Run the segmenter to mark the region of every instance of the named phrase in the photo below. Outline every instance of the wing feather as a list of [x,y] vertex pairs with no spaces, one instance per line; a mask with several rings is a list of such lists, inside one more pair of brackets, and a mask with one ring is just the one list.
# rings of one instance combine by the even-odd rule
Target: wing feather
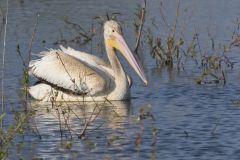
[[110,64],[107,63],[98,57],[94,55],[79,51],[76,50],[70,47],[66,48],[60,45],[61,50],[65,53],[78,59],[88,64],[88,65],[95,66],[103,66],[109,68],[111,68]]
[[90,64],[80,60],[69,54],[65,54],[64,51],[58,50],[49,50],[51,51],[41,53],[42,57],[41,59],[31,61],[29,66],[31,74],[40,79],[42,79],[57,86],[74,92],[78,94],[83,94],[89,93],[91,96],[101,91],[103,91],[109,86],[112,80],[112,77],[106,74],[97,63],[92,62],[92,64]]
[[[86,63],[91,66],[99,66],[100,69],[106,73],[108,73],[114,80],[114,72],[110,64],[108,63],[107,63],[98,57],[94,55],[79,51],[76,50],[70,47],[66,48],[61,45],[60,46],[61,50],[65,53],[78,59]],[[130,87],[132,86],[132,79],[127,73],[127,77]]]

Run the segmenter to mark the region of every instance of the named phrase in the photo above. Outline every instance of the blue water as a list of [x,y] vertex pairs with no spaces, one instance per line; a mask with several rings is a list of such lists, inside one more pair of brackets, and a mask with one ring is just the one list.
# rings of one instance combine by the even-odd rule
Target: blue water
[[[131,91],[131,100],[127,102],[116,102],[100,104],[95,108],[96,104],[78,104],[66,103],[54,108],[49,104],[32,101],[32,106],[36,112],[28,123],[24,136],[17,136],[9,150],[9,159],[32,159],[36,158],[43,159],[163,159],[171,160],[176,159],[239,159],[240,139],[240,107],[234,103],[239,97],[239,63],[235,64],[233,70],[228,71],[226,76],[227,80],[226,85],[196,85],[195,80],[199,71],[192,68],[197,67],[192,63],[183,70],[178,71],[175,66],[171,71],[167,68],[158,68],[149,53],[147,45],[143,46],[141,56],[149,81],[149,86],[145,86],[125,61],[123,63],[127,72],[131,75],[134,81]],[[97,21],[92,18],[107,13],[120,12],[119,20],[122,22],[122,26],[125,37],[132,49],[135,42],[135,35],[133,23],[138,2],[137,0],[128,1],[94,0],[85,1],[71,0],[54,0],[50,1],[40,0],[36,1],[24,0],[10,0],[9,9],[6,45],[5,73],[4,84],[5,108],[7,115],[3,125],[8,126],[13,120],[14,110],[21,112],[24,108],[21,103],[21,85],[23,65],[16,51],[18,43],[23,57],[27,60],[29,44],[36,19],[36,13],[40,15],[35,39],[32,48],[33,54],[37,54],[41,51],[59,47],[53,43],[62,39],[70,39],[76,36],[77,32],[70,28],[63,20],[67,19],[71,22],[80,24],[87,32],[91,30],[92,25],[97,26]],[[194,0],[181,1],[179,24],[176,29],[181,31],[181,26],[185,26],[183,31],[186,42],[190,42],[195,29],[198,33],[203,50],[207,50],[211,47],[208,30],[216,41],[216,45],[220,43],[229,43],[234,27],[234,23],[239,15],[240,2],[236,0],[227,1],[223,0],[202,1]],[[152,0],[147,3],[147,11],[145,29],[151,27],[152,31],[163,39],[167,38],[167,29],[162,23],[159,10],[160,4],[159,0]],[[101,43],[102,35],[98,35],[93,38],[93,43],[81,46],[76,43],[67,43],[74,48],[92,53],[104,58],[104,49],[101,54],[96,44]],[[170,25],[174,20],[177,2],[165,0],[162,5],[167,20]],[[238,62],[239,49],[237,48],[230,53],[231,60]],[[78,138],[84,127],[84,121],[93,120],[87,128],[85,136]],[[65,118],[61,113],[61,134],[58,114],[66,111]],[[1,7],[5,12],[6,2],[1,0]],[[157,24],[157,28],[152,27],[153,18]],[[1,43],[3,43],[3,30],[1,30]],[[146,43],[146,36],[142,43]],[[97,32],[102,32],[96,27]],[[71,143],[71,147],[65,147]],[[68,126],[64,123],[66,119]],[[37,57],[33,55],[33,60]],[[32,84],[35,79],[31,79]]]

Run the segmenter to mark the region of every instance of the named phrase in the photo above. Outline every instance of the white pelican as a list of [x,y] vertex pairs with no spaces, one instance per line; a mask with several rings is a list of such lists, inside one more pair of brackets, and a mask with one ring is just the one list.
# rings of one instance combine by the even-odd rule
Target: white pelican
[[147,80],[143,70],[127,45],[122,35],[121,26],[115,21],[111,20],[104,23],[104,35],[105,45],[110,65],[99,58],[93,55],[60,46],[61,49],[57,50],[52,49],[46,52],[41,53],[41,58],[36,60],[32,60],[29,65],[29,70],[31,74],[40,80],[40,82],[29,88],[29,92],[34,99],[45,101],[96,101],[115,100],[123,100],[128,99],[130,94],[131,80],[129,76],[125,72],[115,52],[115,49],[119,50],[127,60],[143,81],[147,86]]

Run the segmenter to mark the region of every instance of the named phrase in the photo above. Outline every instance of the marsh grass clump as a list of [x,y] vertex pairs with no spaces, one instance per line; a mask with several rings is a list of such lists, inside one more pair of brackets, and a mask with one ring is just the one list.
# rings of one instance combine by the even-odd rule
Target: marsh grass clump
[[[156,60],[156,65],[160,67],[164,67],[164,66],[172,68],[176,65],[177,69],[180,70],[181,68],[181,58],[182,58],[184,54],[183,49],[185,41],[181,34],[177,34],[177,32],[181,27],[178,28],[179,24],[179,20],[180,12],[179,14],[180,1],[178,0],[176,2],[176,12],[174,20],[171,26],[169,23],[168,23],[163,10],[163,3],[161,0],[160,11],[160,20],[166,29],[167,36],[162,38],[162,37],[152,32],[152,28],[148,28],[146,35],[148,47],[150,51],[149,52],[152,58]],[[159,26],[154,22],[157,20],[153,19],[152,23],[155,30],[159,30],[159,28],[164,28]]]
[[[2,96],[2,102],[1,100],[2,106],[0,114],[0,159],[6,159],[6,158],[8,155],[8,150],[9,148],[12,144],[13,139],[19,134],[23,134],[24,133],[24,129],[26,125],[26,123],[28,119],[29,112],[16,112],[14,116],[14,120],[7,125],[3,123],[9,120],[10,119],[6,118],[8,114],[5,109],[7,104],[10,103],[5,99],[4,94],[4,76],[5,66],[4,68],[5,62],[5,56],[6,36],[7,29],[8,7],[8,0],[7,2],[7,9],[6,14],[3,19],[4,19],[4,28],[5,26],[4,35],[3,49],[2,64],[2,88],[1,92]],[[19,51],[20,53],[20,47],[18,47]],[[31,41],[29,46],[31,46]],[[2,13],[1,11],[1,15],[3,15]],[[31,51],[31,49],[28,50]]]
[[234,65],[234,64],[228,56],[228,52],[229,54],[231,49],[230,45],[226,45],[225,43],[224,45],[218,44],[219,48],[216,48],[214,39],[210,36],[211,48],[206,48],[203,52],[203,50],[200,45],[199,38],[199,34],[194,32],[192,40],[184,53],[187,58],[195,62],[196,69],[194,70],[198,70],[200,75],[196,75],[195,80],[196,84],[225,84],[226,82],[225,71],[231,69],[233,69]]
[[[239,32],[240,24],[237,20],[237,26],[233,33],[232,38],[232,42],[229,44],[216,44],[215,41],[216,41],[211,35],[210,31],[208,30],[209,41],[210,47],[204,46],[204,49],[200,47],[202,46],[199,35],[196,30],[193,32],[191,40],[186,40],[183,32],[184,28],[179,21],[180,17],[180,1],[176,0],[176,11],[175,18],[172,24],[168,23],[168,19],[166,17],[164,13],[163,7],[163,3],[161,0],[160,11],[160,21],[162,25],[159,26],[155,23],[157,19],[153,19],[152,23],[152,27],[148,29],[146,33],[149,52],[152,58],[156,61],[156,65],[160,68],[166,67],[171,68],[177,68],[178,71],[182,70],[191,69],[195,74],[195,79],[196,84],[226,84],[226,71],[234,68],[234,64],[229,57],[229,52],[230,54],[233,47],[240,47],[240,36]],[[152,32],[152,30],[156,30],[158,32],[159,28],[164,28],[165,26],[167,33],[166,31],[165,37],[160,36]],[[191,68],[184,67],[191,63]]]
[[232,41],[230,45],[230,49],[232,47],[238,47],[239,49],[240,45],[240,22],[239,18],[237,18],[235,24],[235,28],[232,34]]
[[[201,60],[201,68],[200,66],[201,72],[199,77],[194,81],[198,84],[218,84],[222,82],[224,84],[226,83],[226,79],[225,76],[224,71],[222,68],[222,64],[227,58],[223,56],[214,56],[204,55]],[[231,66],[233,65],[228,65]]]
[[180,59],[180,55],[181,47],[183,46],[184,42],[182,38],[180,38],[177,40],[176,41],[172,34],[170,34],[167,38],[167,40],[165,44],[163,44],[162,39],[159,37],[157,37],[155,41],[153,38],[152,32],[151,34],[149,31],[148,38],[148,44],[150,49],[150,53],[153,59],[154,58],[156,60],[156,64],[159,66],[167,66],[171,68],[173,68],[175,59],[179,67]]
[[[23,71],[22,88],[23,93],[24,97],[21,102],[24,108],[24,111],[18,111],[14,113],[14,121],[9,124],[6,126],[3,125],[4,121],[4,119],[8,113],[6,113],[6,111],[2,109],[2,111],[0,117],[1,124],[0,133],[0,159],[5,159],[8,155],[8,150],[11,145],[14,138],[21,134],[23,135],[25,130],[26,130],[27,124],[33,115],[34,113],[29,102],[28,95],[28,88],[29,82],[28,67],[31,57],[32,45],[35,38],[36,31],[38,23],[38,19],[39,15],[37,13],[36,20],[32,34],[29,44],[28,52],[28,56],[27,58],[23,58],[19,45],[17,45],[17,49],[16,51],[22,62],[23,67]],[[7,103],[2,102],[2,105],[6,105]]]
[[192,41],[187,49],[187,56],[191,56],[189,57],[196,62],[196,66],[200,69],[200,75],[197,75],[195,79],[196,84],[225,84],[226,82],[225,71],[230,70],[228,69],[233,69],[234,65],[234,64],[228,56],[231,50],[231,43],[230,45],[224,44],[225,45],[219,44],[217,49],[214,38],[211,35],[209,31],[208,32],[209,37],[210,41],[210,44],[211,48],[203,50],[200,45],[199,38],[199,34],[197,33],[194,34]]
[[[9,126],[5,129],[0,131],[0,139],[1,143],[0,148],[0,159],[5,159],[8,155],[8,150],[9,148],[12,144],[13,139],[18,135],[22,135],[26,132],[24,132],[27,126],[27,121],[28,123],[29,118],[32,113],[28,112],[16,112],[14,118],[14,122]],[[5,116],[5,114],[2,114],[0,117],[0,118],[2,121]]]
[[233,63],[227,55],[226,55],[228,51],[225,48],[222,54],[222,55],[217,54],[215,55],[211,55],[205,54],[201,56],[201,61],[200,65],[201,73],[196,80],[196,83],[199,84],[218,84],[222,82],[224,85],[226,82],[225,71],[233,69],[234,65],[234,61]]

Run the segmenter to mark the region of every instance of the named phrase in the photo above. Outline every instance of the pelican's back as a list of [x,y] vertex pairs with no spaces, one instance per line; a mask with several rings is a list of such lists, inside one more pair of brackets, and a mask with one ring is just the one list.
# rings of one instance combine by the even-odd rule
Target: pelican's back
[[107,88],[109,77],[102,72],[101,70],[94,66],[90,66],[82,61],[62,52],[61,50],[50,50],[49,52],[45,52],[41,53],[43,57],[40,59],[31,61],[29,66],[30,68],[30,73],[39,79],[51,84],[56,87],[72,92],[75,94],[88,94],[93,95],[103,91],[103,90]]

